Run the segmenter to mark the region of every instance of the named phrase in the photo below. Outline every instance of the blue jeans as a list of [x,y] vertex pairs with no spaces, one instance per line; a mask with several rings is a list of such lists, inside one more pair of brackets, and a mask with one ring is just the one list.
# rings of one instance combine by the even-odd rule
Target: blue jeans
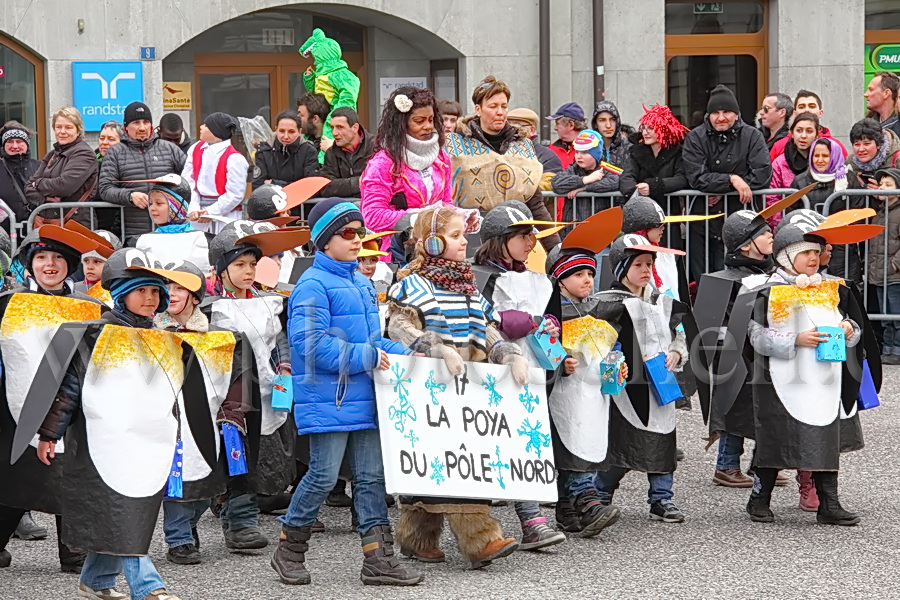
[[740,469],[740,456],[742,455],[744,447],[744,438],[730,434],[726,432],[721,432],[719,443],[716,468],[721,471]]
[[[596,484],[600,501],[606,504],[611,504],[613,495],[621,480],[629,470],[619,467],[611,467],[608,471],[597,473]],[[648,505],[673,498],[672,488],[674,480],[673,473],[660,474],[656,473],[647,473],[649,485],[648,492]]]
[[592,491],[597,492],[596,482],[597,472],[572,472],[568,479],[567,486],[568,495],[570,502],[574,505],[578,498],[584,494]]
[[[876,286],[878,305],[879,312],[886,309],[886,314],[896,314],[900,315],[900,284],[890,284],[887,286]],[[883,354],[890,355],[900,355],[900,321],[882,321],[883,331]]]
[[258,520],[259,512],[255,494],[251,494],[232,491],[223,505],[220,517],[229,530],[236,531],[252,527],[258,527]]
[[379,434],[376,428],[356,431],[309,434],[309,468],[295,489],[286,514],[278,519],[285,525],[299,528],[313,525],[323,502],[336,484],[345,452],[349,452],[350,465],[353,476],[353,504],[358,520],[357,530],[362,535],[377,525],[389,525],[385,493],[384,472]]
[[204,513],[209,507],[209,500],[182,502],[167,499],[163,503],[163,528],[167,545],[171,548],[195,543],[192,532]]
[[117,576],[123,572],[128,584],[132,600],[143,600],[147,595],[156,590],[165,589],[165,585],[149,556],[116,556],[89,552],[84,563],[80,577],[80,582],[93,590],[99,590],[115,588]]
[[528,502],[516,501],[514,505],[515,510],[521,524],[542,516],[538,502]]

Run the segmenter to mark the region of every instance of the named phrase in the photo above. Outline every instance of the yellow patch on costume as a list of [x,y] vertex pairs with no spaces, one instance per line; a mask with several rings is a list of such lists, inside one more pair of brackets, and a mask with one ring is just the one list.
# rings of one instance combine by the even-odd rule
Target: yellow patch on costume
[[315,78],[315,93],[322,94],[331,105],[335,95],[335,91],[330,81],[327,76],[320,76]]
[[774,323],[785,323],[797,310],[801,310],[805,307],[820,307],[836,311],[839,301],[839,287],[845,284],[843,280],[827,279],[819,286],[802,289],[792,285],[780,285],[771,287],[769,297],[769,315]]
[[85,292],[86,294],[103,302],[111,306],[113,303],[112,297],[109,291],[102,287],[102,283],[98,282]]
[[204,333],[178,332],[174,334],[192,346],[203,361],[207,368],[219,375],[231,371],[233,355],[236,343],[233,333],[228,331],[213,331]]
[[93,302],[68,297],[31,293],[17,293],[12,295],[2,318],[2,323],[0,331],[4,337],[16,333],[21,333],[38,327],[44,328],[70,322],[93,320],[100,318],[101,306]]
[[161,366],[170,379],[181,382],[183,375],[181,339],[172,333],[157,330],[110,325],[105,325],[99,336],[92,355],[92,363],[98,370],[121,367],[127,363],[143,365]]
[[607,321],[588,316],[562,322],[562,344],[566,351],[573,354],[577,352],[584,356],[599,359],[605,358],[619,337],[616,331]]

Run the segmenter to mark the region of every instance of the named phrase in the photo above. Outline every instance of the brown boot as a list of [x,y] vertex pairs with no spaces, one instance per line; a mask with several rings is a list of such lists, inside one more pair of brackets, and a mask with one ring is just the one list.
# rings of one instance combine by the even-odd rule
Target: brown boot
[[404,505],[401,509],[401,513],[396,532],[396,539],[400,546],[402,555],[416,559],[422,562],[437,563],[445,561],[445,556],[439,547],[439,540],[443,526],[444,515],[437,513],[430,513],[418,507]]
[[422,581],[424,577],[416,570],[401,565],[394,552],[393,539],[390,526],[382,525],[371,528],[362,538],[362,545],[364,557],[360,578],[365,585],[387,585],[408,586],[415,585]]
[[519,544],[515,538],[504,538],[495,540],[489,543],[485,548],[482,553],[472,560],[472,569],[480,569],[492,563],[494,560],[505,557],[511,554],[518,548]]
[[740,469],[735,469],[721,470],[717,469],[714,474],[713,481],[716,485],[735,488],[751,488],[753,485],[753,479],[744,474]]
[[299,528],[283,525],[278,544],[270,562],[271,566],[278,573],[281,580],[286,584],[297,585],[309,584],[312,580],[305,566],[305,554],[309,548],[309,540],[311,536],[311,526],[299,527]]

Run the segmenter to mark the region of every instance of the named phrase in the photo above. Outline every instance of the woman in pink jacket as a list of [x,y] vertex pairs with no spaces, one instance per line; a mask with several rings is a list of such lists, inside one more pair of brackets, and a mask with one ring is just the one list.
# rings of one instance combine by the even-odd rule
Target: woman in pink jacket
[[[775,158],[772,163],[773,174],[770,184],[770,189],[790,188],[795,178],[808,170],[809,164],[809,156],[812,145],[820,136],[821,128],[818,116],[813,113],[804,112],[795,116],[791,125],[789,139],[784,148],[784,153]],[[766,195],[766,206],[781,200],[782,196],[776,195]],[[772,216],[768,221],[772,229],[780,222],[782,213]],[[796,204],[783,212],[788,212],[794,208],[802,208]]]
[[[415,215],[425,207],[438,202],[452,204],[452,175],[449,156],[443,148],[445,139],[442,126],[436,126],[443,122],[434,95],[429,90],[406,86],[396,89],[385,103],[375,142],[375,151],[360,179],[361,209],[367,227],[375,232],[396,230],[404,232],[412,227]],[[391,236],[382,239],[382,250],[387,252],[391,245]],[[395,256],[394,261],[405,263],[405,257]]]

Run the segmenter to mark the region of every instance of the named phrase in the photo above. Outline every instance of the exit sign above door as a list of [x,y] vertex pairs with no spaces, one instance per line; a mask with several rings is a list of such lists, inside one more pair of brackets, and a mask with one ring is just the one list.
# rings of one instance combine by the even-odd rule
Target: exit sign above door
[[693,3],[693,14],[719,14],[723,13],[723,2],[707,2],[703,3]]

